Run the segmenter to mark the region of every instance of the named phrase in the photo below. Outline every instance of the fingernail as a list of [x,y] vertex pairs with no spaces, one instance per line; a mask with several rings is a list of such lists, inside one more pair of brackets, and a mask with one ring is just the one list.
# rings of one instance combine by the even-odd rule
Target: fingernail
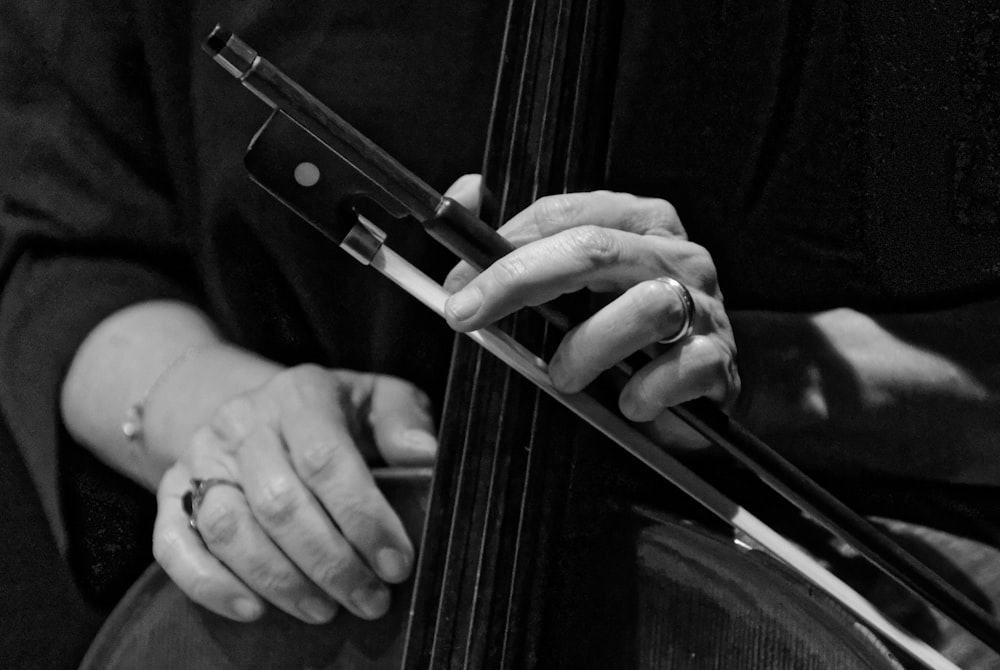
[[559,363],[559,353],[557,352],[552,358],[549,363],[548,372],[550,380],[555,388],[565,393],[568,380],[564,367]]
[[317,623],[324,623],[330,621],[336,613],[335,606],[321,599],[313,597],[308,597],[299,602],[298,607],[305,614],[307,618]]
[[367,619],[375,619],[381,617],[388,609],[390,602],[390,596],[387,588],[379,584],[361,587],[353,592],[351,596],[351,600]]
[[637,420],[638,405],[631,396],[622,396],[619,401],[619,408],[621,412],[626,418],[634,421]]
[[469,192],[475,187],[478,182],[477,175],[467,174],[460,177],[446,190],[445,195],[454,199],[460,196],[465,192]]
[[460,275],[449,275],[442,285],[444,289],[450,293],[455,293],[459,291],[464,284],[464,277]]
[[398,582],[403,580],[408,576],[409,572],[410,562],[406,555],[396,549],[388,548],[384,548],[376,551],[376,565],[381,576],[385,579],[392,582]]
[[478,291],[463,289],[449,298],[447,302],[447,309],[451,314],[455,320],[462,321],[466,320],[473,316],[479,309],[482,303],[482,298]]
[[244,621],[249,621],[254,620],[259,617],[262,612],[260,604],[253,600],[248,598],[237,598],[232,603],[232,609],[238,618]]
[[436,451],[437,442],[435,438],[426,431],[418,429],[407,429],[402,434],[402,439],[405,447],[409,450],[415,452],[422,452],[432,456]]

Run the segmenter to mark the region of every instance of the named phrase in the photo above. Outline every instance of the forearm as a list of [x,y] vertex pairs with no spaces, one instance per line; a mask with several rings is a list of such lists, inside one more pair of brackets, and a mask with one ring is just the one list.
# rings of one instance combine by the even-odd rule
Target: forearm
[[[244,390],[258,386],[275,373],[279,366],[222,341],[211,321],[197,309],[179,302],[158,301],[142,303],[116,312],[100,323],[79,347],[62,386],[61,403],[62,416],[69,433],[110,465],[150,488],[155,488],[164,472],[186,447],[189,437],[222,400]],[[143,404],[142,438],[130,441],[121,429],[130,407]]]
[[996,304],[980,304],[934,313],[869,316],[846,308],[813,314],[732,313],[744,389],[737,413],[749,426],[806,468],[821,468],[827,473],[878,474],[973,483],[1000,483],[1000,356],[995,337],[998,317]]

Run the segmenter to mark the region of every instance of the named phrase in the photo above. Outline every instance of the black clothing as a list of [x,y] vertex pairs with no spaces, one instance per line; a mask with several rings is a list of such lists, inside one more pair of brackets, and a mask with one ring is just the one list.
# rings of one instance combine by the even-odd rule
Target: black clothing
[[[53,491],[59,425],[57,399],[63,372],[84,335],[111,312],[139,300],[173,296],[193,300],[207,310],[234,341],[284,363],[313,361],[365,370],[391,371],[440,393],[450,334],[424,314],[424,309],[349,259],[250,182],[240,163],[243,151],[268,110],[201,52],[200,42],[216,22],[225,23],[438,188],[444,189],[456,175],[477,169],[485,130],[496,54],[495,13],[461,3],[367,8],[365,3],[316,3],[281,9],[266,3],[207,3],[189,15],[190,8],[159,3],[70,5],[37,16],[8,2],[3,21],[22,48],[14,53],[19,62],[4,73],[6,145],[15,168],[4,191],[3,409],[43,491]],[[417,232],[394,245],[414,248],[443,274],[446,256]],[[411,356],[408,341],[439,342],[422,357]],[[58,515],[58,507],[48,499],[48,513]]]
[[0,624],[4,632],[0,636],[0,667],[22,670],[53,670],[71,665],[66,659],[80,659],[101,624],[102,616],[80,594],[48,528],[41,504],[32,481],[6,428],[0,420],[0,510],[0,536],[3,540],[0,555]]
[[881,2],[877,3],[798,2],[736,3],[722,2],[650,2],[627,13],[622,71],[609,184],[612,188],[665,197],[675,205],[688,232],[712,251],[728,309],[814,310],[844,305],[879,311],[920,310],[997,295],[1000,284],[1000,85],[1000,41],[995,12],[978,3]]

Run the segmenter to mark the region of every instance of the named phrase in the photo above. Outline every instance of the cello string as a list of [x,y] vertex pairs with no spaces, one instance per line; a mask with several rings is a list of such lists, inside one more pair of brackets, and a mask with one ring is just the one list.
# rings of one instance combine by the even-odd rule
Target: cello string
[[[462,493],[465,487],[461,484],[467,478],[468,460],[473,451],[469,449],[470,430],[462,430],[465,437],[458,455],[459,465],[455,478],[457,482],[453,488],[458,493],[451,502],[449,527],[444,556],[444,564],[441,569],[440,595],[437,597],[433,641],[430,654],[430,667],[434,667],[439,654],[449,653],[441,648],[440,644],[444,637],[438,632],[443,630],[450,618],[443,595],[456,592],[450,585],[454,562],[462,559],[462,555],[457,557],[455,547],[457,543],[456,538],[461,534],[458,527],[460,516],[459,511],[464,500]],[[474,397],[480,379],[479,375],[473,375],[473,388],[470,397]],[[477,352],[475,356],[477,369],[481,362],[481,354]]]
[[[507,584],[507,596],[505,602],[505,618],[498,667],[504,669],[517,662],[511,653],[511,632],[517,624],[515,620],[519,569],[524,554],[523,539],[527,530],[533,473],[537,471],[536,461],[540,458],[536,445],[541,397],[541,393],[536,388],[530,420],[529,440],[527,446],[520,495],[510,578]],[[532,189],[526,202],[518,202],[517,206],[526,206],[538,198],[541,187],[543,163],[542,156],[552,154],[539,145],[552,142],[552,134],[549,130],[551,120],[548,114],[552,98],[555,78],[556,56],[555,44],[562,43],[560,39],[565,0],[560,0],[555,27],[549,29],[547,23],[549,16],[540,14],[543,9],[537,0],[530,0],[530,26],[541,20],[540,33],[545,36],[555,33],[557,39],[531,39],[527,41],[541,51],[541,45],[549,45],[548,73],[541,108],[543,112],[541,127],[536,136],[539,144],[517,154],[511,146],[509,158],[512,162],[516,155],[533,158]],[[515,328],[526,320],[534,328],[541,327],[542,351],[549,345],[551,329],[547,321],[539,319],[536,314],[517,312],[514,317]],[[518,110],[526,104],[524,98],[528,75],[529,52],[525,51],[519,89]],[[538,110],[537,93],[533,91],[531,110]],[[528,128],[531,124],[519,124],[514,128]],[[534,31],[529,28],[528,35],[535,35]]]
[[[501,65],[513,61],[516,50],[521,66],[517,76],[515,92],[512,99],[507,99],[508,114],[498,114],[499,105],[505,98],[505,77],[497,76],[494,93],[494,107],[487,133],[487,154],[484,158],[484,174],[491,162],[489,152],[493,151],[498,136],[505,141],[505,151],[501,154],[503,165],[500,175],[483,175],[499,178],[500,186],[498,197],[499,203],[497,218],[500,222],[506,219],[515,190],[512,178],[518,143],[526,140],[515,131],[522,126],[521,117],[525,109],[526,87],[529,81],[527,71],[536,41],[528,39],[515,46],[516,36],[514,30],[518,4],[517,0],[509,0],[500,60]],[[500,438],[509,404],[506,400],[514,373],[508,366],[502,371],[503,397],[505,401],[501,403],[501,414],[497,417],[491,474],[486,494],[486,514],[494,514],[498,486],[505,484],[497,479],[500,475],[499,459],[504,455],[500,447]],[[468,668],[475,661],[473,640],[477,632],[476,619],[478,598],[483,578],[487,578],[484,565],[489,534],[484,532],[475,557],[477,581],[470,606],[471,610],[464,638],[464,656],[461,667]],[[537,15],[537,1],[531,0],[528,16],[527,34],[532,35]],[[508,320],[512,332],[517,332],[521,319],[516,315]],[[509,112],[513,112],[510,129],[499,125],[502,120],[509,118]],[[520,546],[520,531],[515,542],[515,557]],[[489,519],[484,519],[483,528],[490,528]],[[477,352],[477,357],[484,356],[482,349]],[[508,603],[508,619],[511,608]]]
[[[484,158],[484,166],[490,163],[489,152],[493,150],[493,141],[498,133],[503,133],[505,129],[497,127],[498,121],[504,117],[494,112],[502,98],[503,77],[498,76],[495,81],[493,97],[494,113],[490,117],[486,139],[487,154]],[[474,617],[476,597],[479,591],[478,577],[482,574],[482,563],[485,551],[481,541],[476,564],[477,585],[473,591],[472,612],[465,633],[464,646],[465,652],[461,667],[468,668],[471,661],[469,656],[475,624]],[[512,147],[508,146],[498,196],[498,220],[502,221],[505,216],[511,185],[508,177],[511,173],[511,160],[514,153]],[[509,0],[499,61],[502,64],[512,57],[513,25],[517,0]],[[447,556],[452,560],[456,521],[462,512],[462,501],[456,497],[452,504],[452,525],[448,545]],[[469,441],[472,431],[464,430],[465,439],[462,448],[461,462],[464,466],[472,451]],[[520,112],[525,76],[522,68],[514,107],[515,115]],[[480,397],[476,390],[482,380],[482,376],[476,373],[471,398]],[[475,352],[476,370],[482,365],[484,352],[480,349]],[[504,370],[503,388],[508,388],[510,368]],[[456,488],[460,492],[466,488],[461,482],[465,472],[463,467]],[[487,493],[487,502],[493,499],[493,482],[491,478]],[[493,471],[496,472],[496,460],[499,455],[499,448],[494,444]],[[468,558],[463,550],[461,560],[465,562]],[[502,417],[498,417],[498,424],[502,425]],[[450,574],[450,570],[445,569],[445,575]],[[443,613],[439,611],[438,615],[439,621]],[[517,138],[511,137],[511,145]],[[500,430],[495,433],[499,440]],[[454,660],[454,651],[452,651],[452,663]],[[492,506],[487,503],[487,511]],[[483,541],[487,538],[484,532]]]

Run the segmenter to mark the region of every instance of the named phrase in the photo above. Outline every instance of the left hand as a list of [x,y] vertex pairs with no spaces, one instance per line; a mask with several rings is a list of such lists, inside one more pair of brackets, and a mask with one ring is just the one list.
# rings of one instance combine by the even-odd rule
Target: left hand
[[[436,445],[429,401],[424,393],[404,380],[384,375],[306,365],[283,369],[275,365],[276,372],[259,386],[229,395],[193,434],[177,461],[165,473],[158,488],[158,509],[153,540],[153,555],[182,591],[193,600],[218,614],[242,622],[260,617],[264,600],[307,623],[327,623],[342,606],[365,620],[383,616],[391,603],[387,584],[404,582],[412,570],[414,549],[398,515],[377,487],[364,458],[378,455],[391,465],[430,464]],[[155,397],[157,410],[167,414],[184,405],[176,397],[198,391],[198,387],[178,386],[161,390]],[[196,510],[185,510],[181,501],[196,479],[226,483],[206,491]]]
[[[656,433],[691,444],[691,433],[680,428],[663,414],[667,408],[698,397],[708,397],[725,406],[734,401],[741,387],[735,363],[736,347],[711,256],[705,248],[689,241],[674,207],[664,200],[603,191],[542,197],[502,226],[499,231],[518,248],[479,274],[464,262],[454,268],[444,284],[453,294],[446,304],[446,318],[453,329],[463,332],[481,328],[525,306],[535,306],[583,288],[610,295],[607,305],[567,333],[550,361],[550,375],[554,385],[565,394],[580,391],[603,372],[640,349],[651,352],[654,359],[636,372],[620,392],[619,403],[621,412],[632,421],[657,421]],[[697,305],[691,334],[668,347],[657,343],[676,334],[682,326],[683,311],[677,292],[657,277],[672,277],[686,286]],[[480,179],[469,175],[457,181],[447,194],[475,212],[479,204]]]

